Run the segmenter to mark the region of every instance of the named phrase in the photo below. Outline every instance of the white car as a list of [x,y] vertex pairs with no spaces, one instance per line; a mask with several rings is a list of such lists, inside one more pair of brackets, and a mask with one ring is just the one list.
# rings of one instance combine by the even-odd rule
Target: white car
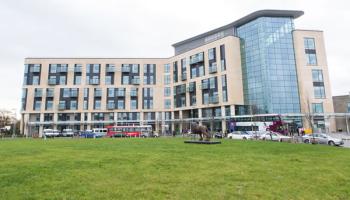
[[242,140],[252,139],[253,137],[254,136],[246,132],[242,131],[235,131],[233,132],[228,134],[227,137],[227,138],[232,139],[244,139]]
[[74,133],[72,129],[63,129],[62,134],[62,136],[66,137],[70,137],[74,136]]
[[281,134],[274,132],[267,132],[265,133],[261,135],[260,134],[260,139],[264,140],[279,141],[277,142],[287,141],[291,141],[292,138],[288,136],[285,136]]
[[334,138],[328,135],[320,133],[315,133],[308,135],[304,135],[302,138],[304,143],[310,143],[327,144],[333,146],[339,146],[344,144],[344,141],[342,139]]
[[48,137],[56,137],[60,135],[58,134],[60,134],[58,130],[48,129],[44,129],[43,134],[43,136]]

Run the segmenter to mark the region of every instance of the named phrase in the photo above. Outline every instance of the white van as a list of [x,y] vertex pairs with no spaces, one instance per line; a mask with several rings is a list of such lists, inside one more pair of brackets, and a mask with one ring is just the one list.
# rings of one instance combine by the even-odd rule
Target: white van
[[44,129],[43,134],[43,136],[50,137],[56,137],[60,135],[58,134],[60,134],[58,130],[48,129]]
[[107,128],[93,128],[92,132],[99,135],[105,136],[107,133]]
[[63,129],[62,134],[62,136],[66,137],[70,137],[74,136],[74,133],[72,129]]

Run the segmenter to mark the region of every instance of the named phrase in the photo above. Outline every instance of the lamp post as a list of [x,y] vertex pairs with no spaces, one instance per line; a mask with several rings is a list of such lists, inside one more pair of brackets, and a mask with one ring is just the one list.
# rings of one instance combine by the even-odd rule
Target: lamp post
[[13,126],[12,138],[15,138],[16,134],[15,131],[16,133],[16,128],[17,118],[16,109],[11,109],[14,111],[14,115]]

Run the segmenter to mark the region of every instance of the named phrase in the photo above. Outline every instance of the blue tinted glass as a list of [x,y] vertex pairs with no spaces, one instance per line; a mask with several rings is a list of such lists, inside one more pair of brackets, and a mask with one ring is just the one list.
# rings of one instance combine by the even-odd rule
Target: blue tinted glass
[[292,33],[294,29],[293,19],[289,18],[283,18],[261,17],[237,28],[237,34],[241,39],[241,45],[243,80],[244,93],[245,103],[249,105],[254,105],[254,113],[300,113],[300,107],[295,61]]

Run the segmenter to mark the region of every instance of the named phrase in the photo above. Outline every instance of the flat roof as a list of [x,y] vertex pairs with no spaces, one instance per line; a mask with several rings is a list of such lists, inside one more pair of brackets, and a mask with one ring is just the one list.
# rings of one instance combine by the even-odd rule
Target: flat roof
[[304,13],[303,11],[295,10],[259,10],[243,17],[231,23],[226,25],[207,32],[201,34],[182,41],[176,43],[171,46],[176,47],[181,45],[195,40],[201,38],[208,36],[226,29],[232,27],[238,27],[260,17],[288,17],[297,18],[303,15]]
[[133,57],[128,58],[120,57],[114,57],[116,58],[110,57],[28,57],[24,58],[25,60],[30,59],[168,59],[172,57],[157,58],[147,57],[143,58]]

